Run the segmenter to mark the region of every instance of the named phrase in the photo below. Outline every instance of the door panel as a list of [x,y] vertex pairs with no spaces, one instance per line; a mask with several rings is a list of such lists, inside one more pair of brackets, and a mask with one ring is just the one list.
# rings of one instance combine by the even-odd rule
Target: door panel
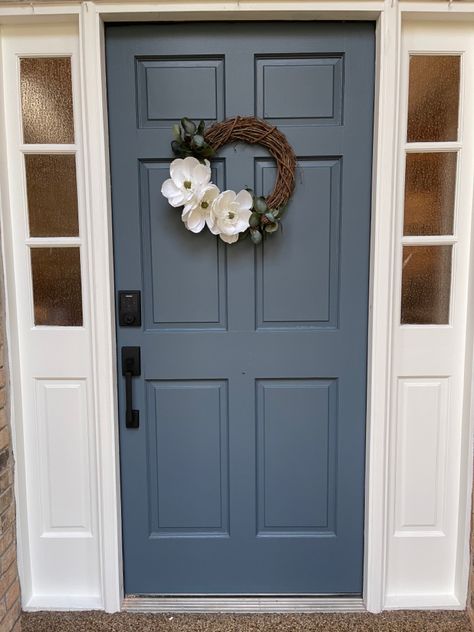
[[[134,407],[140,411],[140,428],[126,429],[124,378],[119,379],[120,436],[125,580],[126,593],[157,594],[311,594],[358,593],[362,591],[366,365],[374,49],[374,25],[362,23],[194,23],[107,26],[107,60],[116,288],[142,291],[142,328],[117,327],[117,346],[141,346],[142,372],[133,382]],[[297,156],[296,187],[280,232],[257,248],[248,241],[228,246],[207,232],[191,235],[159,190],[169,173],[171,125],[183,115],[212,122],[239,114],[260,116],[283,129]],[[212,162],[213,180],[222,189],[251,187],[265,195],[273,188],[276,169],[266,150],[258,146],[227,145]]]

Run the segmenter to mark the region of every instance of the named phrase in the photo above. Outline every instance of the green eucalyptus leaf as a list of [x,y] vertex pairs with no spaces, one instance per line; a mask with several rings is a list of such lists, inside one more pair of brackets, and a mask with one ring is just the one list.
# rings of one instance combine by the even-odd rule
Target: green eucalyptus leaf
[[260,231],[258,230],[251,230],[250,232],[250,236],[253,243],[257,245],[261,243],[262,239],[262,235]]
[[281,209],[271,209],[270,211],[273,215],[274,218],[277,218],[279,216],[280,210]]
[[177,140],[173,140],[171,143],[171,146],[173,153],[177,154],[177,155],[181,153],[183,149],[183,148],[182,144],[178,141]]
[[204,139],[201,135],[197,134],[193,137],[192,141],[192,145],[197,148],[200,149],[204,147],[205,143]]
[[268,209],[266,202],[264,197],[260,196],[254,199],[254,208],[256,212],[261,214],[265,213]]
[[254,212],[253,212],[250,217],[249,220],[249,224],[251,228],[255,228],[260,225],[260,217],[258,213]]
[[206,158],[210,158],[210,157],[214,156],[215,152],[213,148],[210,146],[206,144],[201,150],[200,148],[200,155]]
[[268,233],[273,233],[277,231],[279,227],[279,223],[277,222],[272,222],[274,223],[267,224],[265,227],[265,231]]
[[197,129],[197,133],[202,136],[205,128],[205,123],[202,119],[199,124]]
[[196,127],[195,123],[186,117],[185,117],[181,119],[181,124],[185,131],[187,135],[191,136],[195,134],[196,132]]
[[269,220],[270,223],[274,223],[275,222],[275,218],[274,214],[270,211],[265,213],[265,217]]
[[181,138],[181,128],[179,124],[174,124],[172,128],[172,130],[173,136],[176,141],[179,141]]

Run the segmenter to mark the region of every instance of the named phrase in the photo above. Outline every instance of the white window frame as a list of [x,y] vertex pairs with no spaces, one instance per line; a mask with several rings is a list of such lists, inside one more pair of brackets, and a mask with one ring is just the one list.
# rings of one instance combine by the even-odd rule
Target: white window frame
[[[24,3],[0,8],[0,23],[78,20],[81,65],[83,149],[85,157],[85,201],[88,232],[82,236],[89,246],[88,275],[92,279],[89,301],[93,353],[94,419],[96,466],[93,474],[98,496],[97,515],[102,590],[99,600],[85,599],[77,604],[42,599],[31,591],[31,561],[28,558],[28,486],[25,478],[25,447],[21,421],[21,393],[17,376],[21,366],[15,329],[15,271],[12,266],[12,245],[8,235],[9,195],[6,174],[8,165],[0,162],[2,230],[13,399],[18,403],[13,412],[21,578],[27,609],[101,607],[112,613],[123,606],[110,183],[108,166],[107,107],[104,74],[104,22],[117,20],[188,20],[191,19],[344,19],[376,20],[377,59],[372,206],[365,540],[364,603],[368,611],[378,612],[387,607],[410,607],[407,601],[386,603],[389,536],[393,327],[396,301],[397,222],[399,222],[397,174],[399,156],[398,111],[401,18],[428,19],[434,15],[444,20],[474,18],[474,7],[450,2],[397,2],[397,0],[230,2],[218,7],[212,2],[147,2]],[[472,422],[467,421],[462,432],[466,440],[460,457],[461,498],[456,582],[450,599],[427,594],[411,607],[464,607],[467,595],[470,490],[472,485]],[[471,380],[471,369],[466,371],[466,382]]]

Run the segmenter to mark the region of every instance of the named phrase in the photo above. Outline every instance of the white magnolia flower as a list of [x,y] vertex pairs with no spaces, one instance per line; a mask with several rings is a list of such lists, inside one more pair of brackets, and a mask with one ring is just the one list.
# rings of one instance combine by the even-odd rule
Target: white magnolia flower
[[244,232],[249,226],[249,219],[253,202],[252,197],[248,191],[242,190],[237,195],[234,191],[228,190],[221,193],[217,196],[212,205],[208,224],[210,231],[214,234],[218,234],[223,241],[227,243],[233,243],[238,240],[239,233]]
[[189,205],[183,209],[182,219],[185,224],[187,229],[195,233],[200,232],[209,221],[211,207],[214,200],[216,199],[220,192],[217,186],[213,184],[209,184],[204,190],[201,198],[196,206],[189,208]]
[[205,160],[205,164],[200,163],[199,160],[193,157],[187,157],[183,159],[175,159],[170,166],[170,178],[163,183],[161,190],[162,194],[168,199],[170,205],[174,207],[185,206],[184,211],[188,211],[197,206],[203,195],[204,190],[209,184],[211,176],[211,171],[209,161]]

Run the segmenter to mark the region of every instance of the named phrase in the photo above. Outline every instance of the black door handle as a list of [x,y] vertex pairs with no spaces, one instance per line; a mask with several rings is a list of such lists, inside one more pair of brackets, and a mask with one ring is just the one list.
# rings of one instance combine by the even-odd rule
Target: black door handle
[[140,411],[133,409],[132,377],[139,376],[141,373],[140,347],[122,347],[122,373],[125,378],[126,413],[126,427],[129,428],[135,429],[139,427],[139,412]]

